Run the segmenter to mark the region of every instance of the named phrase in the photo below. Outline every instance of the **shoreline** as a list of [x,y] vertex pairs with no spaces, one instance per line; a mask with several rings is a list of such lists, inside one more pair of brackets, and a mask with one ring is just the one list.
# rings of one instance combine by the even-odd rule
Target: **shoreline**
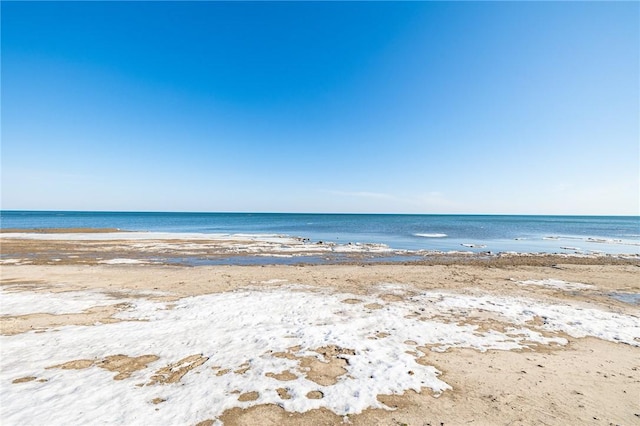
[[0,228],[0,234],[9,234],[13,233],[17,234],[21,233],[32,234],[32,233],[39,234],[50,234],[73,233],[71,234],[80,233],[103,233],[126,232],[132,232],[130,231],[122,230],[118,228],[91,228],[87,227],[77,228],[59,228],[44,227],[40,228]]
[[147,265],[156,264],[190,266],[238,265],[268,265],[272,264],[291,265],[325,265],[336,264],[347,265],[374,264],[435,265],[439,264],[516,265],[548,265],[556,263],[589,264],[640,264],[640,253],[621,254],[593,253],[502,252],[454,250],[450,251],[426,250],[401,250],[374,243],[355,243],[313,242],[305,238],[271,234],[209,234],[123,231],[110,229],[95,229],[90,232],[83,228],[64,229],[53,232],[42,228],[18,233],[7,231],[0,234],[1,253],[0,264],[132,264]]
[[[377,233],[361,226],[354,231],[347,224],[339,228],[319,229],[307,228],[311,223],[289,228],[281,226],[273,228],[266,227],[264,232],[257,232],[255,227],[228,227],[216,228],[192,226],[191,230],[185,229],[127,229],[111,227],[101,228],[102,224],[94,228],[79,227],[33,228],[10,228],[0,229],[0,238],[17,239],[105,241],[122,240],[177,241],[181,240],[222,245],[234,242],[270,244],[260,249],[275,251],[279,257],[285,257],[289,252],[308,253],[334,252],[343,254],[350,253],[387,253],[397,256],[417,256],[451,254],[477,255],[540,254],[573,255],[587,257],[605,256],[640,257],[640,240],[629,238],[638,234],[601,233],[594,229],[591,234],[575,235],[570,230],[550,229],[542,235],[539,229],[532,234],[525,229],[509,238],[494,229],[492,237],[483,237],[474,232],[468,235],[418,232],[404,228],[397,228],[395,234]],[[317,259],[311,262],[319,263]]]

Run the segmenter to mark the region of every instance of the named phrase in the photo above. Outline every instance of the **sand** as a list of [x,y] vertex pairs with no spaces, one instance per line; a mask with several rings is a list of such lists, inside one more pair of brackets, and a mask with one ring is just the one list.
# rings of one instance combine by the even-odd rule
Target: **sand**
[[[136,322],[126,315],[136,303],[158,303],[170,310],[189,298],[233,294],[239,291],[264,292],[288,291],[339,296],[344,315],[365,311],[374,316],[413,303],[425,294],[441,294],[500,302],[514,299],[616,315],[631,320],[631,340],[623,344],[603,335],[578,337],[568,331],[554,330],[544,325],[545,319],[537,315],[523,325],[548,339],[566,339],[566,344],[527,343],[517,350],[481,350],[465,347],[452,347],[443,351],[418,341],[404,341],[416,362],[406,374],[423,374],[421,368],[434,367],[439,373],[437,379],[450,387],[440,393],[427,386],[394,394],[378,394],[379,407],[370,407],[353,414],[336,413],[322,405],[332,387],[348,382],[358,352],[347,344],[273,350],[272,359],[288,362],[291,368],[262,375],[280,384],[275,391],[283,403],[263,403],[267,390],[248,388],[228,393],[228,408],[209,418],[205,409],[190,413],[186,402],[184,416],[170,419],[172,424],[291,425],[433,425],[486,424],[563,425],[570,424],[627,425],[640,424],[640,333],[640,306],[613,298],[611,294],[640,294],[639,261],[601,258],[587,262],[563,257],[543,256],[528,262],[499,260],[491,261],[414,264],[361,264],[278,266],[203,266],[193,267],[147,264],[100,264],[86,255],[83,262],[52,263],[61,254],[49,250],[48,260],[29,264],[3,264],[0,269],[4,301],[13,294],[36,299],[38,294],[47,295],[53,307],[56,295],[67,296],[100,293],[100,303],[87,307],[78,301],[77,312],[40,312],[36,310],[9,315],[1,303],[0,330],[6,340],[32,334],[34,339],[81,325],[84,329]],[[38,386],[41,393],[56,380],[77,380],[60,374],[109,374],[110,380],[150,389],[173,389],[171,395],[160,392],[146,403],[156,411],[177,403],[179,394],[191,399],[205,395],[188,393],[196,375],[230,379],[256,373],[255,354],[238,353],[238,366],[215,365],[212,353],[187,353],[173,361],[158,351],[133,354],[123,347],[121,352],[88,357],[97,348],[78,349],[77,357],[43,364],[42,370],[24,364],[24,374],[15,374],[0,383],[4,395],[20,386]],[[474,327],[484,337],[507,331],[510,324],[499,311],[454,308],[423,319]],[[16,424],[15,419],[29,420],[29,414],[12,415],[12,405],[0,404],[1,424]],[[299,398],[318,406],[302,412],[287,411],[286,404]],[[392,341],[394,330],[371,330],[369,338],[376,342]],[[297,397],[291,384],[301,380],[317,388]],[[24,248],[11,252],[16,243],[2,248],[4,258],[18,257]],[[19,367],[20,361],[2,356],[2,369]],[[53,417],[51,423],[59,423],[62,419]],[[87,252],[81,244],[74,249]]]

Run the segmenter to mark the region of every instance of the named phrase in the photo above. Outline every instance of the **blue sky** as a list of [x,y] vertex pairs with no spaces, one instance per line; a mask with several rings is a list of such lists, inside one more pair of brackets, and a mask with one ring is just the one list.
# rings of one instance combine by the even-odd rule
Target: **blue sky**
[[1,2],[2,115],[2,209],[324,212],[579,214],[640,214],[640,4],[636,2],[420,2],[416,3],[364,2],[223,2]]

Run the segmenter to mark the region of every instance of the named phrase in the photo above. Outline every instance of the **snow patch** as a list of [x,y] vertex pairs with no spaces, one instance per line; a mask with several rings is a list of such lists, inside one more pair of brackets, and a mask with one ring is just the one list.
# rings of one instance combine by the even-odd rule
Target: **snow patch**
[[554,279],[545,279],[543,280],[534,280],[516,281],[522,285],[532,285],[567,290],[590,289],[595,288],[595,286],[588,284],[568,282],[562,280]]
[[[559,330],[575,337],[591,336],[640,346],[640,321],[637,317],[522,298],[462,295],[454,293],[424,292],[395,301],[372,295],[356,295],[362,303],[346,304],[342,301],[355,295],[301,286],[284,286],[187,297],[174,302],[171,310],[164,303],[132,298],[129,309],[113,315],[124,322],[86,326],[67,326],[41,333],[28,332],[12,336],[0,336],[0,381],[4,390],[0,418],[3,424],[41,424],[54,418],[62,424],[194,424],[206,419],[216,419],[225,409],[271,403],[290,411],[302,412],[324,407],[340,415],[354,414],[371,407],[387,409],[376,396],[428,388],[439,394],[450,389],[434,367],[415,362],[420,355],[407,340],[440,352],[454,347],[471,348],[481,351],[518,349],[540,344],[567,344],[564,338],[552,335]],[[301,365],[301,357],[313,357],[326,362],[322,348],[332,347],[344,361],[344,373],[337,376],[334,384],[314,382]],[[106,360],[118,354],[151,360],[121,380],[114,380],[115,373],[99,366]],[[58,302],[45,292],[2,293],[2,304],[23,304],[33,311],[39,306]],[[483,330],[470,321],[476,312],[489,312],[502,322],[513,325],[503,330]],[[63,293],[65,299],[95,305],[105,298],[100,292]],[[50,368],[76,360],[76,369]],[[254,392],[255,400],[238,400],[238,395]],[[382,284],[378,289],[401,290],[398,284]],[[15,379],[35,376],[37,380],[12,384]],[[277,391],[285,387],[291,399],[282,399]],[[291,379],[283,382],[273,376],[287,373]],[[313,392],[322,392],[320,400],[306,397]],[[366,304],[382,304],[382,309],[367,309]],[[529,321],[542,317],[543,325],[535,326]],[[161,381],[170,376],[178,379]]]

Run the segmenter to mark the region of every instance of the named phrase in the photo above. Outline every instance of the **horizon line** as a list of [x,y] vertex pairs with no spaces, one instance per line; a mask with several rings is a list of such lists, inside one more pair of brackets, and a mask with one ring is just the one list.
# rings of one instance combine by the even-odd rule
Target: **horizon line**
[[379,212],[304,212],[252,211],[194,211],[186,210],[178,211],[146,210],[61,210],[39,209],[4,209],[0,208],[0,213],[11,212],[28,212],[51,213],[138,213],[161,214],[257,214],[255,215],[268,214],[299,215],[387,215],[424,216],[545,216],[568,217],[640,217],[640,214],[553,214],[531,213],[401,213]]

